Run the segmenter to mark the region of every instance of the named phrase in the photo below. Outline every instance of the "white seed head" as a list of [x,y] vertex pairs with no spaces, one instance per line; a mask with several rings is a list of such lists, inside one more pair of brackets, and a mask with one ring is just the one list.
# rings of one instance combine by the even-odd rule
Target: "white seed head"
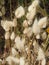
[[39,49],[37,59],[39,62],[41,59],[41,62],[42,60],[41,65],[46,65],[46,61],[44,53],[44,52],[39,46]]
[[2,62],[1,58],[0,61],[1,62]]
[[20,61],[19,58],[13,57],[12,59],[15,64],[16,65],[17,63],[18,65]]
[[35,8],[32,7],[32,3],[28,8],[28,11],[30,12]]
[[13,24],[12,26],[13,22],[11,21],[7,21],[9,25],[9,27],[13,27]]
[[44,17],[40,19],[38,23],[39,27],[41,28],[45,28],[47,25],[47,17]]
[[22,38],[22,40],[18,35],[15,39],[15,48],[17,48],[19,50],[23,50],[24,49],[25,39],[26,38]]
[[5,34],[5,38],[6,40],[10,38],[10,32],[6,32]]
[[1,23],[1,25],[5,31],[9,31],[10,29],[11,26],[12,28],[12,21],[10,21],[4,20],[6,21],[2,20]]
[[11,52],[12,56],[14,56],[14,58],[17,54],[17,50],[16,52],[15,48],[12,47]]
[[28,20],[28,25],[31,25],[33,21],[32,20]]
[[36,13],[36,9],[35,7],[32,11],[27,13],[26,18],[29,20],[31,20],[35,17]]
[[10,65],[15,65],[19,63],[19,59],[15,57],[11,56],[8,56],[6,59],[7,63]]
[[23,32],[27,37],[31,37],[33,32],[32,31],[32,27],[27,27],[29,28],[25,28]]
[[45,59],[45,56],[43,51],[39,46],[38,57],[37,55],[37,60],[41,60]]
[[22,6],[18,7],[15,11],[15,14],[16,18],[21,18],[25,13],[25,11],[23,7]]
[[13,27],[16,27],[17,25],[17,20],[15,19],[13,19]]
[[15,38],[15,33],[13,31],[10,37],[11,40],[14,40]]
[[40,1],[38,0],[34,0],[32,3],[33,8],[34,7],[37,7],[39,5]]
[[38,25],[38,20],[36,18],[32,27],[33,33],[36,35],[40,33],[40,29]]
[[46,59],[43,59],[41,63],[41,65],[46,65]]
[[7,63],[10,65],[12,65],[12,57],[10,56],[6,58]]
[[38,35],[40,34],[36,35],[36,39],[40,39],[40,35]]
[[25,46],[25,51],[28,51],[29,47],[28,49],[28,46]]
[[37,43],[36,40],[34,40],[33,45],[34,47]]
[[24,20],[23,23],[23,27],[28,27],[28,23],[27,20]]
[[5,20],[1,20],[1,25],[3,28],[5,21]]
[[3,21],[2,19],[1,24],[1,25],[5,31],[9,31],[10,29],[9,25],[7,21]]
[[39,5],[40,1],[39,3],[39,0],[34,0],[30,6],[28,8],[29,13],[30,12]]
[[3,62],[0,58],[0,65],[2,65],[2,61]]
[[43,32],[42,35],[42,39],[46,39],[47,37],[47,36],[46,32]]
[[20,57],[20,65],[25,65],[25,62],[24,57]]

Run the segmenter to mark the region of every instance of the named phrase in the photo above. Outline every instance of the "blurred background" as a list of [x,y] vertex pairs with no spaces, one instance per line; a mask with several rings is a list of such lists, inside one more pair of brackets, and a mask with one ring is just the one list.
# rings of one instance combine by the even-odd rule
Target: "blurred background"
[[[18,6],[22,5],[26,10],[27,8],[32,3],[32,1],[34,1],[34,0],[0,0],[0,22],[2,19],[12,20],[14,18],[14,12]],[[4,33],[6,32],[3,29],[0,24],[0,51],[1,53],[0,54],[2,54],[3,52],[1,52],[1,51],[3,51],[4,48],[4,43],[6,42],[4,41]],[[43,8],[44,9],[45,8],[46,12],[47,12],[48,16],[49,17],[49,0],[40,0],[40,6],[41,6],[41,8]],[[47,55],[49,51],[49,45],[47,46],[48,48],[46,52]],[[49,65],[49,61],[47,62],[47,65]],[[49,60],[49,57],[48,60]],[[1,22],[0,23],[1,23]]]

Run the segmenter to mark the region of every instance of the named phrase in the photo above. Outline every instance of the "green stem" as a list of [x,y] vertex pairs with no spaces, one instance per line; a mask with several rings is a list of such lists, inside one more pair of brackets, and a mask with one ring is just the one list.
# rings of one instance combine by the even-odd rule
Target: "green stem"
[[44,51],[45,50],[46,51],[47,46],[49,43],[49,34],[46,40],[45,45]]
[[42,0],[44,8],[45,11],[48,17],[48,15],[46,11],[46,9],[44,0]]
[[39,5],[37,8],[37,12],[41,13],[43,16],[47,16],[47,14],[44,8],[43,10]]

